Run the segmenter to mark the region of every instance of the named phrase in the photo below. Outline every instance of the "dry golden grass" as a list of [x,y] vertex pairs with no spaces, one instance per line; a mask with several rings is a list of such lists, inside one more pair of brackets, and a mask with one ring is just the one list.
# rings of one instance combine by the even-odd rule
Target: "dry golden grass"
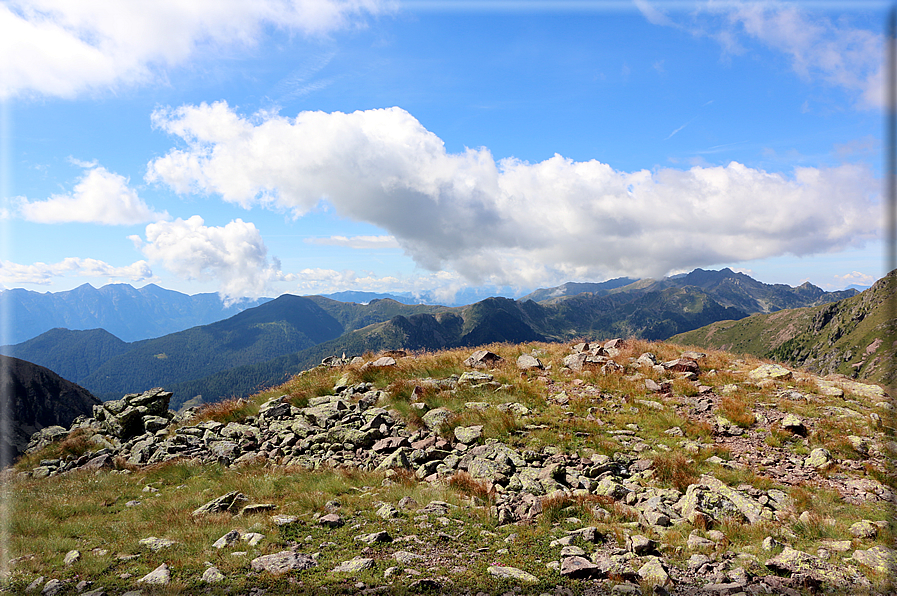
[[258,414],[259,404],[255,399],[235,398],[231,398],[222,401],[206,404],[200,407],[196,414],[195,419],[190,423],[196,423],[208,420],[224,423],[235,422],[240,422],[251,416]]
[[685,491],[688,486],[697,482],[700,476],[695,460],[680,452],[660,453],[653,457],[653,468],[656,478],[666,486],[671,486],[681,491]]
[[29,470],[35,467],[44,459],[64,459],[68,457],[78,458],[97,446],[89,441],[89,436],[85,429],[79,428],[69,433],[62,441],[52,443],[39,452],[22,456],[16,463],[14,467],[18,470]]
[[477,479],[464,471],[458,471],[447,479],[447,485],[451,488],[463,494],[475,497],[485,502],[493,502],[495,495],[495,489],[488,483],[482,480]]
[[733,396],[724,396],[720,402],[719,409],[724,417],[736,425],[742,428],[749,428],[756,423],[756,418],[747,403],[741,398]]

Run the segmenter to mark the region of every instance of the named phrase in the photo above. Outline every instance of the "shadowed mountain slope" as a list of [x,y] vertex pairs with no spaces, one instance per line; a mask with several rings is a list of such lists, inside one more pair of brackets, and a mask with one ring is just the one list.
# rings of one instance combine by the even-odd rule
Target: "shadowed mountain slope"
[[3,432],[1,447],[6,458],[14,458],[23,452],[32,434],[40,429],[55,425],[68,427],[78,415],[92,416],[94,405],[102,403],[83,388],[62,378],[51,370],[14,357],[0,356],[0,365],[3,369],[0,375],[0,394],[8,407],[10,418],[9,433]]

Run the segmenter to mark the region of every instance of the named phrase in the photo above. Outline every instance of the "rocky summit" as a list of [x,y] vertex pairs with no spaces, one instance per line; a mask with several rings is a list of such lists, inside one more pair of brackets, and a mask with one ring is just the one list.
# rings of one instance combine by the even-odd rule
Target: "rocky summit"
[[94,406],[93,415],[34,433],[24,457],[6,473],[14,488],[12,551],[6,591],[54,594],[291,594],[295,593],[594,594],[893,594],[895,479],[892,470],[897,451],[890,398],[881,387],[834,376],[826,378],[718,351],[699,352],[671,344],[617,339],[604,342],[495,344],[475,350],[332,357],[281,386],[247,399],[236,399],[176,413],[168,409],[171,394],[158,388]]

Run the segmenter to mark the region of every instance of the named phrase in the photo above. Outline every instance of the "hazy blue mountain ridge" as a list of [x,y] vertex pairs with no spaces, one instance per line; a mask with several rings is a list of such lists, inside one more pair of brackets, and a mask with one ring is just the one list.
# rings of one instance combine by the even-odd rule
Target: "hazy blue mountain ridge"
[[150,284],[138,289],[126,284],[110,284],[97,289],[87,283],[70,291],[51,293],[41,293],[23,289],[0,290],[0,299],[11,314],[12,326],[6,330],[6,341],[15,345],[55,328],[82,330],[102,328],[127,343],[155,337],[224,319],[244,310],[262,304],[270,299],[243,300],[226,307],[217,294],[207,293],[192,296]]

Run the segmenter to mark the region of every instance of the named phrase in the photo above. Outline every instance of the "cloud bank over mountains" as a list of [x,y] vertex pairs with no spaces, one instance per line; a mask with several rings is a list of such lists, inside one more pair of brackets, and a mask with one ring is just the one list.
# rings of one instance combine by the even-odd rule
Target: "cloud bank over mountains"
[[283,274],[280,270],[280,263],[276,258],[268,259],[266,247],[257,228],[253,224],[237,219],[223,226],[207,227],[200,216],[196,215],[186,220],[164,221],[151,224],[146,227],[145,240],[136,235],[130,237],[138,249],[153,263],[160,263],[168,270],[183,279],[198,280],[213,278],[218,281],[220,293],[228,303],[243,297],[263,297],[274,282],[295,280],[296,276]]
[[532,286],[571,279],[593,279],[616,275],[661,276],[669,271],[788,254],[801,255],[840,250],[877,236],[879,224],[878,184],[869,168],[852,163],[829,168],[795,168],[790,175],[771,173],[732,162],[725,166],[622,172],[598,161],[576,162],[558,155],[533,165],[513,158],[495,159],[486,147],[448,154],[442,140],[400,107],[347,113],[302,112],[293,119],[265,112],[243,117],[223,101],[155,111],[153,124],[179,139],[181,146],[148,163],[147,181],[161,183],[182,194],[197,193],[217,196],[248,209],[257,206],[303,216],[324,200],[341,216],[366,222],[385,230],[420,267],[432,271],[455,271],[470,283]]

